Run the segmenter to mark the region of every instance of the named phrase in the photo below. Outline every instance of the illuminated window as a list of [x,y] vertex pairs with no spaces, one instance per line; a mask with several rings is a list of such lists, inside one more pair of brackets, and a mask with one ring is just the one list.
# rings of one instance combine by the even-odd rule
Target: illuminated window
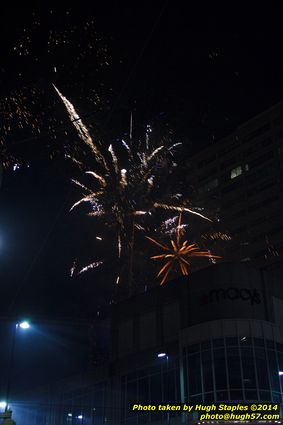
[[243,170],[242,171],[242,166],[239,166],[231,170],[230,178],[232,179],[237,177],[242,174]]

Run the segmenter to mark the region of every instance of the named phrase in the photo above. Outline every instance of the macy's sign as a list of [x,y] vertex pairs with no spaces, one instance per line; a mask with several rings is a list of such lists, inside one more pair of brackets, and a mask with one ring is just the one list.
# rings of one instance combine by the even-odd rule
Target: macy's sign
[[234,301],[235,300],[240,300],[248,302],[252,305],[261,303],[261,296],[257,289],[239,288],[233,287],[228,288],[223,288],[215,289],[211,290],[208,294],[204,294],[201,298],[201,304],[207,304],[216,302],[218,303],[224,300]]

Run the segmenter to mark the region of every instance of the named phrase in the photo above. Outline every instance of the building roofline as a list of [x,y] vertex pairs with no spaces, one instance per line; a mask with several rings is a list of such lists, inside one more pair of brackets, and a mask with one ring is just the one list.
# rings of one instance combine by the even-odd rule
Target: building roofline
[[282,116],[283,114],[283,100],[282,100],[264,111],[251,118],[239,125],[235,127],[233,131],[232,131],[227,135],[217,140],[203,149],[202,149],[191,156],[196,157],[200,156],[205,152],[207,152],[224,143],[228,140],[231,140],[232,137],[238,135],[237,133],[241,132],[250,126],[250,125],[258,120],[263,117],[268,115],[277,110],[282,110]]
[[281,102],[278,102],[269,108],[244,122],[236,127],[236,130],[241,129],[253,122],[257,120],[263,116],[267,115],[267,114],[272,112],[275,110],[282,108],[283,111],[283,101],[279,101]]
[[[172,291],[176,291],[185,283],[189,285],[191,284],[190,279],[195,279],[196,276],[203,274],[208,273],[209,269],[220,269],[226,267],[241,267],[247,269],[252,269],[258,272],[258,269],[249,264],[241,262],[233,261],[227,261],[221,262],[212,265],[211,264],[207,266],[193,272],[188,276],[180,276],[174,279],[169,280],[166,284],[162,285],[163,286],[157,285],[150,288],[146,291],[138,293],[126,299],[124,299],[112,305],[112,309],[115,311],[120,310],[128,305],[132,305],[136,303],[140,303],[140,299],[147,299],[161,296],[162,300],[166,298],[166,293],[170,293]],[[164,294],[163,296],[160,294]]]

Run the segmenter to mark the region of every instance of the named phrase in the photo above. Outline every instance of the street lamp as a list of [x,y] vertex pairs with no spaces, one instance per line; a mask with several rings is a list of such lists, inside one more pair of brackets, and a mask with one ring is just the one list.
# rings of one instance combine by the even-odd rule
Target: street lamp
[[31,327],[30,326],[29,322],[25,321],[24,321],[20,323],[19,322],[18,326],[23,329],[27,329]]
[[[168,374],[168,353],[164,351],[159,351],[157,355],[158,358],[161,359],[166,359],[166,369],[165,369]],[[162,360],[161,363],[161,367],[162,381],[164,378],[164,360]],[[171,413],[167,412],[166,417],[167,415],[166,424],[170,424],[170,414]]]
[[7,404],[6,401],[0,401],[0,407],[1,409],[5,409]]
[[16,323],[13,330],[11,346],[10,357],[8,371],[8,375],[6,393],[6,401],[2,403],[5,403],[5,412],[8,411],[9,407],[10,395],[11,384],[13,367],[14,362],[15,348],[16,340],[17,330],[19,327],[24,330],[29,329],[30,325],[28,321],[22,321]]

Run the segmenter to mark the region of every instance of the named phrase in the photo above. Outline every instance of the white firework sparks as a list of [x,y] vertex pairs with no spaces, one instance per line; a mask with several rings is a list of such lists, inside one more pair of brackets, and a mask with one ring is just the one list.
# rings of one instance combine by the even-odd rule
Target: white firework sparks
[[79,275],[91,269],[93,269],[99,267],[102,263],[103,265],[103,261],[101,260],[102,261],[97,261],[90,264],[82,268],[78,273],[78,275]]
[[[172,150],[182,143],[175,143],[168,148],[163,140],[159,146],[152,146],[148,134],[152,129],[148,127],[146,134],[146,144],[145,148],[138,142],[136,147],[132,140],[129,145],[122,139],[121,143],[127,156],[126,160],[124,155],[118,157],[112,144],[104,151],[93,140],[88,129],[84,124],[70,101],[54,86],[56,92],[64,103],[70,118],[80,137],[90,150],[92,155],[87,157],[93,159],[93,169],[85,171],[86,175],[95,178],[88,184],[83,184],[76,180],[72,180],[82,191],[82,198],[73,205],[71,210],[85,203],[89,203],[91,207],[90,216],[103,217],[105,224],[116,228],[117,234],[117,248],[118,258],[122,257],[123,252],[130,258],[134,256],[126,254],[133,250],[135,229],[142,231],[146,228],[145,221],[159,210],[185,212],[195,215],[203,219],[211,221],[208,217],[193,208],[189,208],[185,203],[184,196],[177,191],[172,195],[168,194],[168,187],[170,183],[168,180],[169,170],[172,166]],[[168,186],[163,187],[165,181],[168,181]],[[182,205],[178,204],[181,197]],[[94,265],[102,263],[95,261]],[[90,268],[89,265],[84,271]]]

